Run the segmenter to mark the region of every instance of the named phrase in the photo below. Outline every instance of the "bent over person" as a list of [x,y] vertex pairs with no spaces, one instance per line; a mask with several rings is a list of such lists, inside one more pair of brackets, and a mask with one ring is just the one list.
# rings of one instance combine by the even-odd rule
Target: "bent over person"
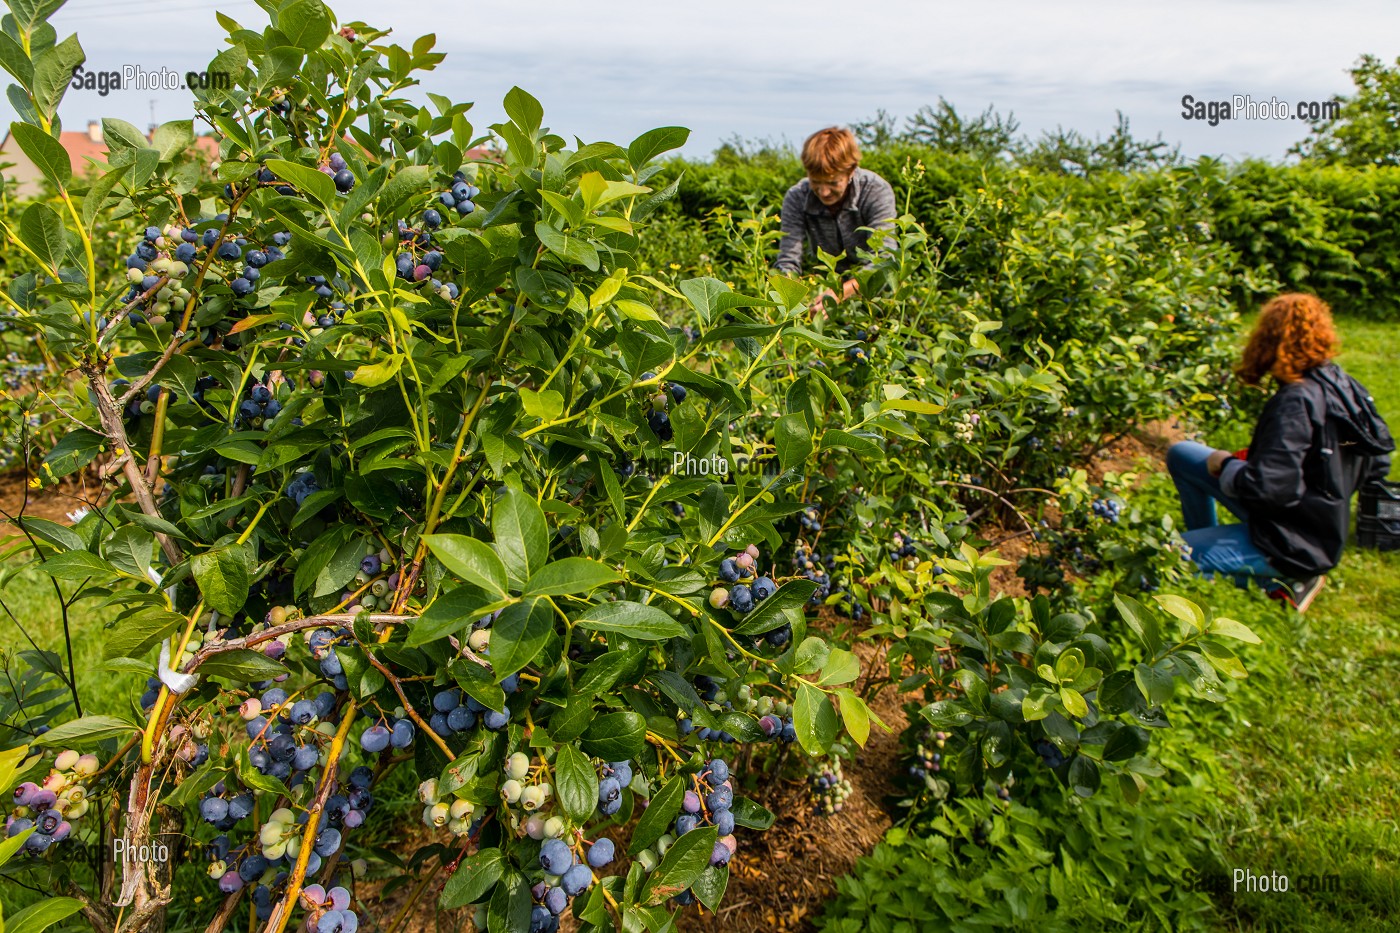
[[[849,130],[833,127],[817,131],[804,142],[801,158],[807,177],[791,187],[784,197],[781,212],[782,237],[774,270],[791,276],[801,273],[805,259],[815,259],[817,249],[842,257],[835,268],[842,274],[857,264],[857,250],[866,248],[872,232],[860,229],[891,230],[897,211],[892,186],[876,173],[859,167],[860,153],[856,139]],[[820,312],[824,299],[845,300],[859,288],[855,279],[845,280],[840,297],[826,289],[813,301],[813,309]]]
[[[1362,484],[1386,477],[1394,444],[1389,430],[1364,387],[1332,361],[1339,346],[1328,306],[1315,296],[1290,292],[1265,304],[1236,371],[1244,383],[1257,386],[1267,374],[1278,387],[1264,408],[1247,449],[1234,454],[1189,441],[1172,445],[1166,463],[1179,492],[1186,529],[1183,534],[1199,572],[1231,575],[1241,585],[1255,579],[1273,596],[1289,601],[1299,612],[1306,610],[1323,583],[1323,575],[1338,564],[1349,532],[1352,496]],[[1216,504],[1224,505],[1240,523],[1219,525]]]

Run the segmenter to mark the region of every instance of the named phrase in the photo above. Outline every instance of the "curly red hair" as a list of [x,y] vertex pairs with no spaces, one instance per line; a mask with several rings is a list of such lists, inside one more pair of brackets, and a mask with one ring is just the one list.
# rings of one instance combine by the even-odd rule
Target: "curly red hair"
[[1235,373],[1248,385],[1257,385],[1267,373],[1281,383],[1300,381],[1306,371],[1326,363],[1336,355],[1340,347],[1329,306],[1316,296],[1300,293],[1287,293],[1276,296],[1263,306],[1259,319],[1249,339]]

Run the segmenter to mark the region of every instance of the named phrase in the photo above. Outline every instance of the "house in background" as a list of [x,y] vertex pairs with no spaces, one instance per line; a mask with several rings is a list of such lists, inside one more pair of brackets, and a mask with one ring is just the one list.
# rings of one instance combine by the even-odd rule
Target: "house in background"
[[[11,193],[18,198],[33,197],[41,192],[44,179],[42,173],[21,149],[11,133],[7,132],[0,144],[0,163],[11,163],[9,167],[0,169],[0,173],[12,185]],[[89,121],[86,131],[62,131],[58,140],[68,154],[74,177],[79,179],[92,170],[92,159],[105,163],[107,152],[100,121]],[[218,158],[219,146],[217,137],[205,135],[196,137],[194,146],[212,163]]]

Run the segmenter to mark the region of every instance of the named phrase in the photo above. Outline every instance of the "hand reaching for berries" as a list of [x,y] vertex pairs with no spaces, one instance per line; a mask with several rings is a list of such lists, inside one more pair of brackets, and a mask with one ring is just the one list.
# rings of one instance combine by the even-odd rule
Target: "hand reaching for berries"
[[823,314],[825,301],[829,299],[837,303],[846,300],[859,290],[859,283],[852,278],[843,282],[842,291],[840,295],[829,289],[824,289],[813,299],[811,307],[814,314]]

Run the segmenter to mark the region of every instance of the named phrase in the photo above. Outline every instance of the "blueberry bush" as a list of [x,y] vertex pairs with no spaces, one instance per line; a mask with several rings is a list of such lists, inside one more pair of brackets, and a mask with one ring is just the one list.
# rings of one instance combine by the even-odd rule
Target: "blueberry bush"
[[[358,885],[388,869],[361,840],[386,813],[411,804],[426,825],[394,862],[423,868],[412,901],[437,877],[443,909],[466,907],[485,930],[554,930],[568,910],[582,929],[662,927],[670,905],[719,905],[731,855],[775,816],[737,792],[728,745],[784,743],[821,755],[844,731],[863,743],[872,727],[852,655],[809,632],[803,611],[822,584],[782,564],[779,520],[803,511],[804,466],[909,427],[916,402],[854,410],[829,378],[821,390],[843,410],[813,434],[812,399],[782,392],[794,360],[848,345],[804,326],[806,285],[776,277],[745,294],[704,276],[671,285],[634,270],[648,217],[676,191],[652,185],[659,156],[684,142],[686,130],[663,126],[628,144],[568,142],[544,126],[541,105],[519,88],[507,94],[499,160],[465,157],[480,142],[462,104],[433,95],[428,109],[400,95],[442,59],[427,36],[405,49],[366,23],[340,23],[320,0],[267,4],[270,22],[257,30],[218,13],[229,41],[209,67],[232,75],[230,88],[199,92],[196,111],[222,138],[211,177],[190,169],[191,120],[162,125],[149,140],[120,120],[104,120],[110,166],[93,180],[75,178],[55,137],[63,73],[83,60],[76,35],[59,41],[47,19],[62,3],[11,3],[5,64],[25,105],[12,133],[52,188],[5,231],[21,316],[70,375],[49,385],[64,432],[35,472],[39,486],[91,468],[114,494],[72,526],[18,515],[29,565],[49,577],[62,604],[100,607],[107,667],[149,675],[146,693],[115,713],[83,714],[70,649],[28,658],[52,679],[7,715],[7,730],[27,740],[8,831],[22,848],[15,877],[52,880],[99,930],[159,930],[190,879],[170,860],[122,861],[115,871],[85,871],[76,851],[182,839],[207,872],[211,930],[248,911],[261,929],[350,933],[368,921]],[[771,436],[774,470],[725,476],[673,469],[674,457],[729,462]],[[671,328],[657,312],[665,300],[685,301],[695,325]],[[45,768],[82,797],[33,787]],[[385,801],[409,776],[417,800]]]

